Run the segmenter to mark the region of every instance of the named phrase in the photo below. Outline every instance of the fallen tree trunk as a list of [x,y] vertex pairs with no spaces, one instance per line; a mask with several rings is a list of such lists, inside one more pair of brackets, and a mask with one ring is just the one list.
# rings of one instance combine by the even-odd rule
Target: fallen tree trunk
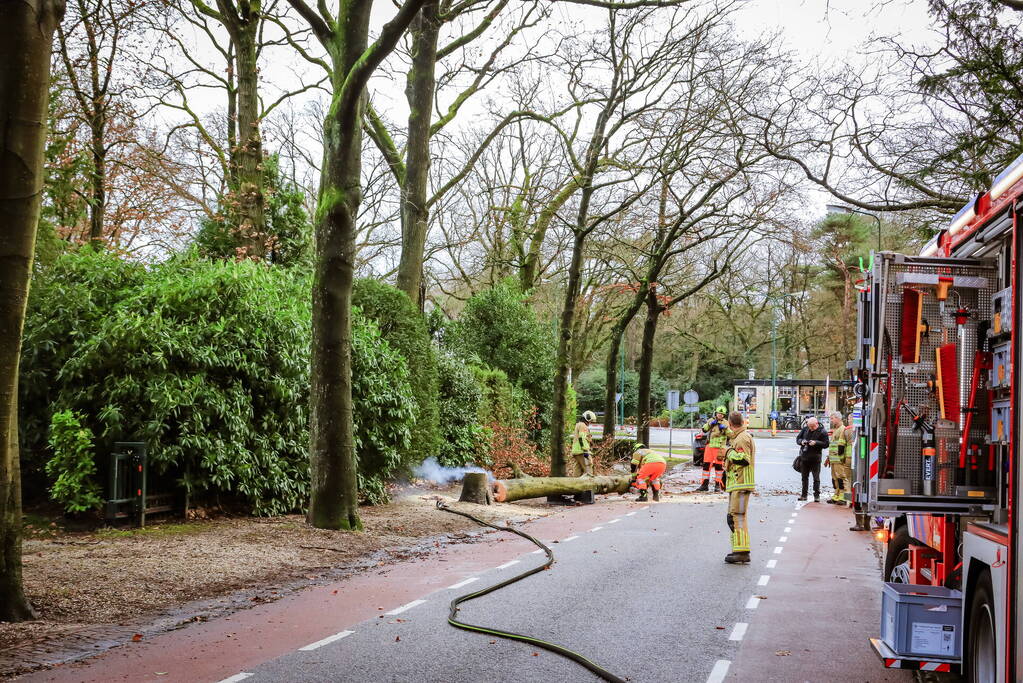
[[522,499],[583,493],[591,491],[595,493],[626,493],[629,487],[630,476],[620,476],[574,477],[532,477],[502,480],[496,480],[492,485],[493,497],[496,502],[509,502]]

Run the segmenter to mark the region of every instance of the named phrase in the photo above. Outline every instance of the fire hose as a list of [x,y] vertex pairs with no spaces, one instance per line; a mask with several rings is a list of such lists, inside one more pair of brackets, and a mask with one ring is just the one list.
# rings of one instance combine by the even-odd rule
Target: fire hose
[[470,631],[528,643],[575,661],[602,679],[611,683],[625,683],[625,680],[606,670],[585,657],[562,646],[529,636],[508,631],[466,623],[458,620],[458,613],[460,604],[489,594],[551,567],[554,562],[554,554],[550,548],[534,537],[522,531],[506,526],[492,524],[467,513],[455,510],[438,500],[436,506],[440,510],[465,517],[481,525],[501,531],[514,533],[530,541],[546,553],[547,559],[545,563],[489,587],[454,598],[451,602],[448,623],[457,628]]

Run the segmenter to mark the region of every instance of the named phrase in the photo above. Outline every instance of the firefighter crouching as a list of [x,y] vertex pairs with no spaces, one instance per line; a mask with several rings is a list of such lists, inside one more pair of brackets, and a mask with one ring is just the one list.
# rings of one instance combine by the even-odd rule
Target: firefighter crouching
[[585,411],[580,421],[576,423],[573,433],[571,451],[577,471],[577,476],[581,477],[585,475],[593,476],[592,452],[590,438],[589,425],[597,419],[593,411]]
[[749,501],[755,487],[754,479],[755,447],[754,439],[745,426],[743,416],[738,412],[732,412],[728,419],[732,435],[725,455],[726,487],[729,497],[727,520],[731,533],[732,552],[725,557],[726,563],[750,563],[750,543],[747,519],[747,512]]
[[850,449],[850,431],[844,423],[843,418],[840,412],[836,411],[831,414],[831,431],[828,459],[825,464],[831,466],[834,492],[828,503],[843,505],[850,499],[849,494],[851,486]]
[[724,488],[723,477],[723,462],[728,436],[726,418],[726,407],[720,406],[715,410],[715,415],[709,422],[704,425],[703,430],[708,436],[707,445],[704,452],[702,482],[696,491],[709,491],[710,470],[714,470],[715,486],[716,492]]
[[637,502],[645,502],[647,498],[648,483],[653,490],[653,501],[659,501],[661,485],[660,479],[666,469],[666,458],[658,452],[646,448],[643,443],[635,443],[632,460],[632,468],[635,473],[633,486],[640,491]]

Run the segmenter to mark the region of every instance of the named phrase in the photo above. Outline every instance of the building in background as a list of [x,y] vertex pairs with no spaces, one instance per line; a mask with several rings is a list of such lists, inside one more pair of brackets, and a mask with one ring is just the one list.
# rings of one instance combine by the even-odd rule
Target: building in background
[[812,415],[822,419],[829,411],[840,410],[844,413],[849,412],[853,397],[852,382],[820,379],[778,379],[772,384],[771,378],[733,380],[733,407],[744,414],[751,428],[771,428],[772,389],[777,407],[779,429],[798,429],[806,418]]

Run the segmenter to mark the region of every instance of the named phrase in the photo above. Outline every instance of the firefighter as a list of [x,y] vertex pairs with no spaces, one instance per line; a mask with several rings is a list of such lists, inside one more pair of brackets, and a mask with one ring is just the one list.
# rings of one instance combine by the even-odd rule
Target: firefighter
[[703,472],[701,485],[696,491],[709,491],[710,471],[714,470],[715,486],[715,493],[724,488],[723,475],[723,459],[728,436],[728,427],[726,421],[727,409],[720,405],[716,410],[713,418],[703,426],[702,432],[707,433],[708,437],[703,459]]
[[633,448],[632,465],[634,481],[632,485],[641,492],[636,502],[645,502],[647,498],[647,492],[648,482],[653,491],[652,497],[655,502],[659,501],[661,485],[660,478],[666,470],[666,460],[664,456],[657,452],[647,448],[641,443],[636,443]]
[[733,411],[728,418],[731,435],[725,458],[726,479],[729,498],[729,506],[726,520],[731,531],[732,552],[725,557],[725,563],[750,563],[750,544],[747,520],[747,509],[754,487],[755,441],[746,427],[741,413]]
[[831,468],[834,493],[827,503],[832,504],[844,505],[846,501],[846,490],[851,484],[847,463],[849,459],[848,431],[846,427],[841,413],[836,411],[831,413],[831,428],[829,452],[825,465]]
[[584,411],[580,421],[576,423],[573,433],[571,451],[577,470],[577,476],[593,476],[592,452],[590,438],[589,425],[597,419],[593,411]]

